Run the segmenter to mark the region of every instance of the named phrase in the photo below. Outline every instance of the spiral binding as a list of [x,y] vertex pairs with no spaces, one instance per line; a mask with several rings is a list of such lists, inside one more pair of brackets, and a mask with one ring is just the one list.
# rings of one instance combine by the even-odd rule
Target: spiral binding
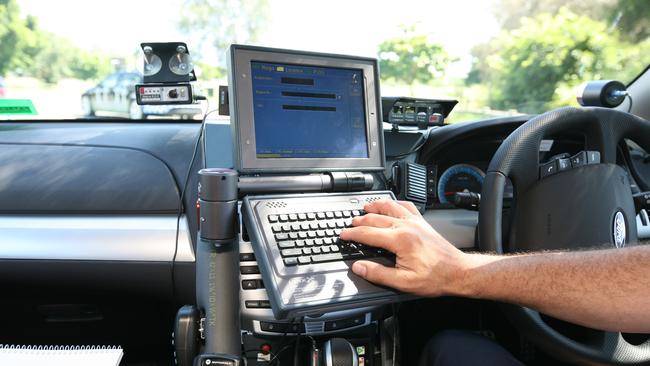
[[43,352],[55,352],[59,354],[84,354],[111,353],[117,350],[122,350],[121,346],[110,346],[88,345],[77,346],[61,345],[54,346],[32,345],[25,346],[19,345],[0,344],[0,353],[11,354],[37,354]]

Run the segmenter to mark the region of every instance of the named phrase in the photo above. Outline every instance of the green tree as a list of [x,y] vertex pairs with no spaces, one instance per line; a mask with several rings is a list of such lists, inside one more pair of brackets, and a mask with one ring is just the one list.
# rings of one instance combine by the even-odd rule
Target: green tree
[[109,57],[93,52],[79,50],[73,54],[72,63],[69,67],[70,72],[70,76],[84,80],[93,80],[105,77],[107,75],[113,70],[113,66]]
[[11,67],[17,53],[17,48],[19,44],[21,35],[26,29],[24,22],[21,20],[19,8],[14,0],[0,0],[0,76],[4,75]]
[[547,13],[555,15],[561,8],[565,8],[576,14],[599,20],[605,19],[619,0],[592,0],[588,1],[580,0],[497,0],[493,8],[493,13],[501,25],[502,29],[511,30],[521,27],[523,19],[534,17],[538,15]]
[[490,48],[499,52],[487,57],[489,71],[487,77],[491,88],[490,106],[497,109],[518,109],[523,112],[536,113],[567,102],[567,98],[560,95],[557,90],[573,88],[585,80],[613,78],[628,80],[643,67],[643,61],[649,49],[650,41],[634,44],[622,41],[617,33],[609,30],[606,23],[575,14],[566,9],[561,9],[557,15],[543,14],[536,17],[523,19],[521,27],[510,31],[505,31],[491,43]]
[[405,28],[403,36],[393,38],[386,40],[379,45],[379,51],[378,56],[382,79],[404,83],[412,88],[416,82],[425,84],[431,82],[436,77],[442,76],[447,66],[455,60],[444,49],[441,45],[429,41],[427,35],[417,34],[413,28]]
[[644,0],[618,0],[614,5],[609,7],[609,19],[613,27],[616,27],[620,33],[630,40],[638,42],[645,40],[650,36],[650,1]]
[[44,30],[39,29],[37,19],[32,16],[21,17],[19,8],[14,0],[0,0],[0,76],[10,72],[20,75],[34,77],[47,83],[55,83],[62,78],[67,77],[82,79],[96,79],[104,76],[111,71],[110,59],[104,55],[84,51],[77,48],[69,41]]
[[21,41],[21,45],[18,49],[18,54],[14,60],[12,70],[15,74],[34,77],[48,84],[53,84],[64,78],[72,78],[86,80],[100,79],[112,71],[110,58],[99,53],[81,50],[69,41],[49,32],[36,29],[24,35]]
[[[186,0],[180,11],[179,29],[187,34],[192,38],[198,37],[199,43],[198,49],[192,51],[195,59],[199,59],[202,55],[209,53],[217,58],[217,62],[222,74],[225,69],[224,52],[231,43],[242,43],[255,42],[268,23],[270,10],[268,0]],[[211,74],[220,74],[211,70]]]

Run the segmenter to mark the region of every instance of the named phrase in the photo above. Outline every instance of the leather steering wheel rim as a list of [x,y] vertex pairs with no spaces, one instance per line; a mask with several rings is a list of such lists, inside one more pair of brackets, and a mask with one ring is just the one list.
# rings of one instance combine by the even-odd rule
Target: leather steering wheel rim
[[[502,213],[503,193],[507,177],[511,180],[516,200],[518,192],[524,192],[539,182],[539,148],[541,140],[547,136],[568,131],[578,131],[584,134],[587,150],[600,151],[602,164],[616,164],[616,150],[619,142],[626,137],[633,140],[650,152],[650,122],[630,114],[614,110],[601,108],[572,108],[568,107],[551,111],[538,116],[525,123],[508,136],[500,146],[491,161],[483,184],[479,217],[479,246],[481,250],[501,254],[505,253],[502,238]],[[628,342],[618,332],[602,332],[600,339],[589,344],[578,342],[562,334],[550,326],[537,311],[517,305],[504,304],[505,311],[515,327],[538,347],[561,359],[581,363],[594,363],[624,365],[644,363],[650,363],[650,340],[638,345],[634,345]]]

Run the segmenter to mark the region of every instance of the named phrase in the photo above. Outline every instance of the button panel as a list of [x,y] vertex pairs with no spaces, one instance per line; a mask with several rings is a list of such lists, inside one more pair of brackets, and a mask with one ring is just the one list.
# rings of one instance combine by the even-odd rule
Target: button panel
[[260,328],[262,331],[276,333],[305,333],[305,327],[304,323],[286,323],[270,322],[260,321]]
[[588,151],[582,151],[572,156],[567,158],[568,154],[562,154],[559,156],[553,157],[552,160],[546,163],[540,164],[539,171],[539,175],[540,179],[553,175],[557,173],[580,167],[585,165],[598,164],[600,163],[600,152],[590,150]]
[[358,316],[350,318],[343,319],[330,321],[325,322],[324,327],[325,331],[332,331],[344,329],[359,326],[365,324],[365,315],[362,314]]

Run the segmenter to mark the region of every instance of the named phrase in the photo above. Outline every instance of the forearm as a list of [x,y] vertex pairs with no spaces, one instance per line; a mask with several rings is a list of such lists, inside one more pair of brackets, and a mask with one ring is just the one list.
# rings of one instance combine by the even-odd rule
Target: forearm
[[535,309],[543,313],[574,323],[605,330],[635,332],[650,332],[650,246],[640,246],[632,248],[575,252],[529,254],[525,255],[497,256],[471,254],[466,257],[468,265],[448,291],[453,294],[477,298],[488,299],[518,304]]

